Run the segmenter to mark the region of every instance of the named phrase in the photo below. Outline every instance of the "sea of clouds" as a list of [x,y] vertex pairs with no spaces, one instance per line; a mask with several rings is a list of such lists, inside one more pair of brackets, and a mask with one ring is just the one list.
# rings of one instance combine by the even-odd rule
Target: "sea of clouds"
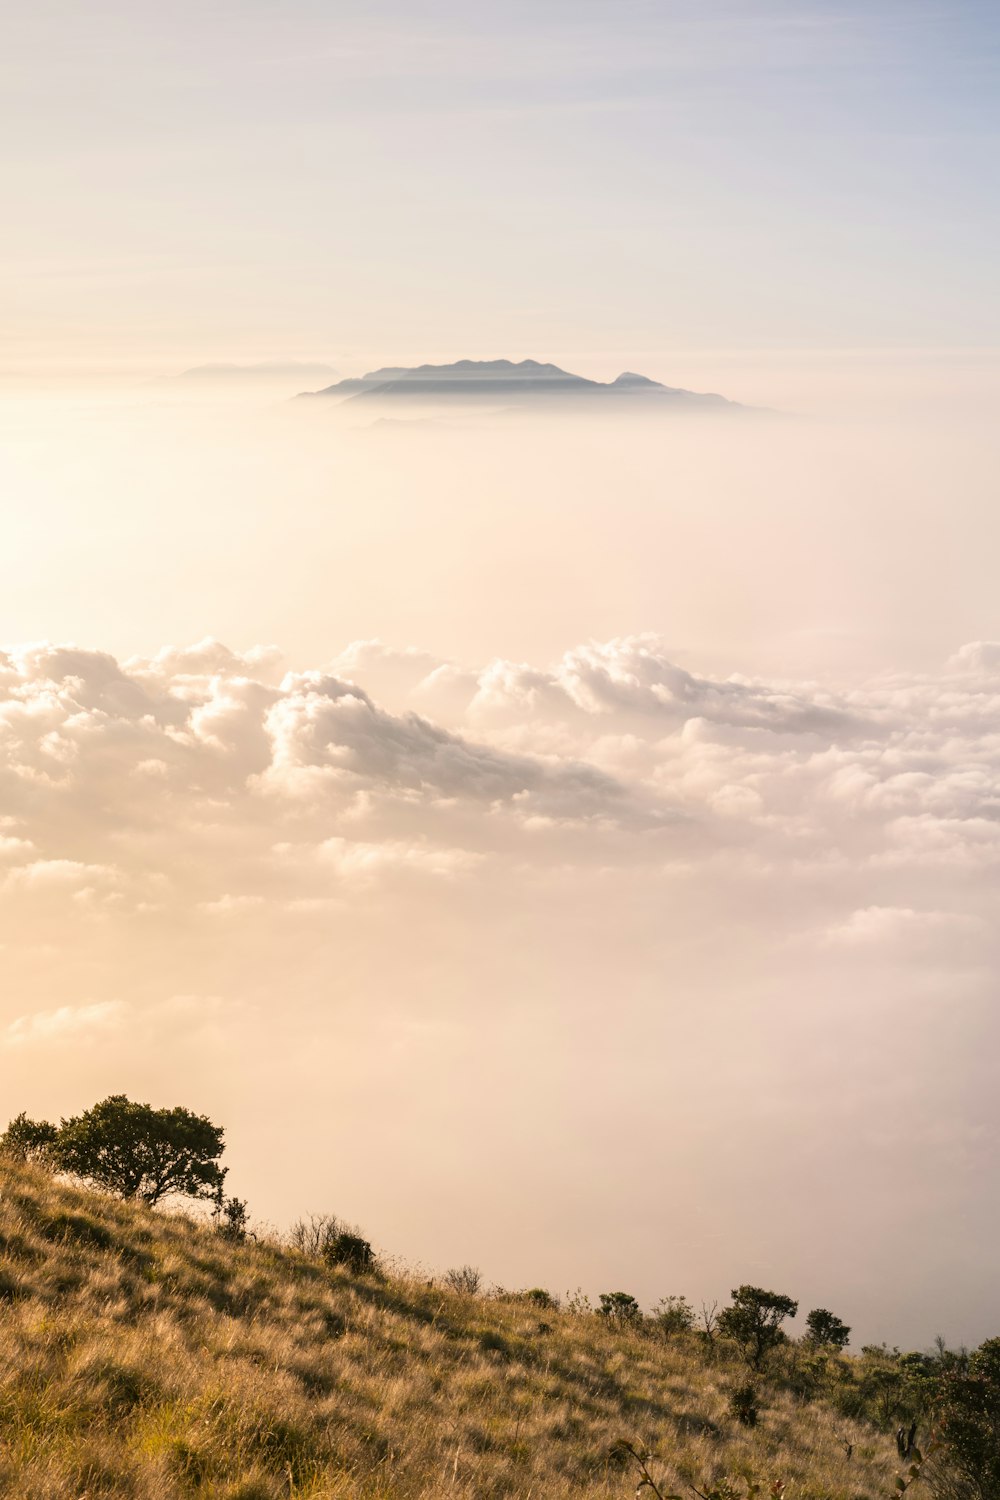
[[[398,867],[413,875],[476,880],[484,865],[557,864],[564,875],[608,862],[648,870],[720,862],[750,878],[816,882],[830,890],[824,932],[829,942],[861,943],[904,930],[928,939],[955,924],[972,944],[975,908],[992,909],[992,872],[1000,859],[1000,644],[967,643],[935,675],[886,675],[841,686],[701,676],[674,663],[656,638],[641,636],[579,646],[548,666],[498,660],[474,669],[371,641],[355,643],[319,669],[282,674],[278,653],[269,647],[238,654],[213,641],[125,661],[74,646],[29,645],[0,654],[0,773],[2,777],[4,892],[25,902],[67,900],[83,911],[192,903],[208,911],[239,900],[288,900],[327,894],[347,899]],[[849,875],[850,903],[834,896],[842,876]]]
[[[313,670],[287,672],[271,647],[237,653],[213,641],[129,660],[74,646],[9,647],[0,658],[0,847],[5,991],[0,1070],[20,1104],[54,1114],[116,1087],[210,1098],[231,1123],[243,1180],[276,1215],[319,1205],[307,1164],[279,1168],[281,1132],[366,1139],[365,1161],[339,1160],[336,1201],[392,1244],[435,1260],[497,1256],[510,1280],[566,1273],[623,1279],[620,1215],[631,1223],[636,1290],[726,1291],[733,1277],[803,1280],[803,1265],[815,1267],[815,1300],[841,1301],[889,1335],[929,1298],[928,1325],[973,1338],[989,1311],[988,1245],[997,1213],[986,1189],[999,1121],[990,1081],[1000,1030],[994,999],[1000,939],[1000,644],[966,643],[936,673],[884,675],[837,684],[711,676],[677,664],[655,636],[584,643],[550,664],[495,660],[478,667],[362,640]],[[950,1303],[938,1283],[961,1231],[967,1278]],[[672,1286],[660,1286],[658,1245],[674,1213]],[[525,1212],[536,1217],[530,1266],[511,1227]],[[597,1229],[591,1219],[595,1182],[609,1218]],[[895,1260],[900,1239],[916,1244],[903,1273]],[[451,1229],[460,1184],[464,1239]],[[728,1228],[741,1220],[738,1258]]]

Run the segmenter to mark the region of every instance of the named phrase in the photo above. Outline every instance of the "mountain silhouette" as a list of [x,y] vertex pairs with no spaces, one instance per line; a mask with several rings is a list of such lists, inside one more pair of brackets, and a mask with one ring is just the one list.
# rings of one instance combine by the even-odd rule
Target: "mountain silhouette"
[[669,387],[640,374],[625,372],[611,382],[599,382],[568,372],[553,364],[527,359],[517,362],[501,359],[488,361],[461,360],[450,364],[383,368],[358,377],[343,380],[315,392],[302,393],[305,398],[331,398],[342,401],[363,402],[422,399],[435,401],[474,400],[518,406],[532,405],[538,402],[600,402],[619,407],[681,405],[685,406],[742,409],[722,396]]

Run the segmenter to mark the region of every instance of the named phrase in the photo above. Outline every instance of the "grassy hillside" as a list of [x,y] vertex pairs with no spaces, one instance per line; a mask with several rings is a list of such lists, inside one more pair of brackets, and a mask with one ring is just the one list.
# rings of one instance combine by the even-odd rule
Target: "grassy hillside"
[[[707,1363],[693,1338],[671,1340],[612,1326],[597,1315],[540,1310],[515,1297],[473,1298],[410,1277],[356,1278],[273,1243],[231,1244],[203,1225],[73,1188],[36,1169],[2,1164],[0,1168],[0,1493],[24,1500],[92,1500],[106,1496],[154,1500],[185,1496],[272,1500],[276,1497],[495,1497],[632,1496],[639,1475],[608,1452],[622,1437],[657,1451],[650,1468],[667,1491],[731,1480],[744,1494],[746,1479],[784,1480],[786,1497],[819,1500],[889,1495],[898,1465],[892,1438],[782,1390],[770,1393],[757,1429],[742,1428],[728,1413],[728,1391],[742,1376],[732,1363]],[[849,1461],[840,1438],[855,1444]]]

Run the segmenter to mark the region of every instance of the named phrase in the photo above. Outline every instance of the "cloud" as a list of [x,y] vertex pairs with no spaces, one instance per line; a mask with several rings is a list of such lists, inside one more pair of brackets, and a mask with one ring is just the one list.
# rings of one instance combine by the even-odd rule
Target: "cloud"
[[[310,884],[335,871],[342,884],[370,887],[375,873],[468,874],[486,856],[514,867],[530,845],[533,864],[664,868],[680,859],[744,869],[882,872],[881,878],[985,869],[1000,861],[1000,691],[984,643],[962,648],[938,676],[889,677],[824,686],[708,677],[678,666],[658,638],[646,635],[578,646],[547,667],[498,661],[471,670],[412,648],[357,641],[337,657],[336,667],[274,675],[279,654],[271,647],[236,653],[212,640],[125,662],[78,646],[29,645],[0,655],[0,790],[6,807],[0,847],[6,899],[76,898],[82,911],[116,902],[138,911],[185,903],[213,916],[307,907],[331,894]],[[389,709],[349,675],[382,674],[397,706]],[[875,896],[871,906],[928,907],[923,889],[913,900]]]
[[11,1021],[6,1028],[7,1045],[22,1046],[80,1039],[89,1034],[106,1032],[120,1026],[127,1014],[128,1007],[121,1001],[105,1001],[90,1004],[66,1005],[50,1010],[20,1016]]
[[925,947],[941,937],[972,935],[982,926],[979,919],[969,914],[957,911],[917,910],[913,908],[869,906],[852,912],[846,920],[829,928],[826,935],[828,942],[847,947],[895,946],[902,944],[912,950]]
[[280,698],[268,709],[265,722],[272,749],[271,763],[260,782],[268,790],[308,795],[326,788],[345,797],[370,785],[392,793],[409,792],[433,799],[455,798],[484,804],[507,803],[527,796],[548,807],[573,807],[579,814],[610,813],[627,799],[623,787],[594,767],[570,761],[554,764],[537,757],[518,755],[455,734],[412,712],[395,716],[378,707],[360,687],[321,673],[306,673],[285,678]]
[[228,916],[241,914],[264,905],[264,896],[257,894],[234,895],[227,893],[218,898],[200,903],[198,908],[206,914],[216,916]]
[[35,860],[27,864],[16,866],[8,871],[2,888],[7,891],[25,890],[32,891],[69,891],[78,892],[96,887],[108,887],[116,882],[118,872],[106,866],[62,858]]
[[977,641],[964,644],[950,659],[948,665],[952,671],[980,676],[1000,676],[1000,642],[988,641]]
[[860,719],[828,694],[814,688],[809,692],[734,678],[717,680],[696,676],[671,661],[657,636],[643,635],[576,647],[548,670],[498,661],[481,674],[471,707],[474,714],[515,711],[564,713],[572,709],[588,715],[614,716],[628,721],[650,717],[669,725],[696,718],[724,725],[761,728],[780,733],[843,736],[862,728]]
[[468,873],[481,863],[483,856],[461,849],[437,848],[428,844],[410,844],[400,841],[389,840],[379,843],[365,843],[336,837],[324,841],[318,848],[317,855],[321,861],[346,878],[372,879],[386,872],[401,871],[415,871],[439,876],[452,877]]
[[[116,1089],[220,1112],[238,1145],[262,1129],[259,1100],[267,1097],[279,1164],[281,1131],[323,1128],[333,1140],[362,1127],[378,1160],[399,1161],[398,1118],[413,1122],[413,1181],[460,1118],[469,1121],[478,1159],[501,1173],[512,1149],[505,1079],[515,1082],[525,1119],[509,1201],[516,1203],[537,1151],[564,1169],[570,1132],[584,1198],[595,1169],[618,1181],[639,1140],[647,1153],[629,1186],[639,1192],[649,1164],[690,1181],[678,1189],[700,1214],[709,1174],[719,1201],[748,1207],[730,1140],[749,1128],[785,1183],[800,1183],[805,1160],[834,1182],[848,1153],[865,1213],[881,1213],[886,1183],[909,1180],[913,1141],[929,1140],[938,1181],[976,1166],[997,1129],[988,1071],[1000,1037],[994,995],[1000,955],[1000,689],[988,652],[961,651],[938,671],[822,682],[746,680],[678,665],[662,640],[639,636],[576,647],[552,663],[445,663],[421,651],[360,642],[324,665],[280,675],[273,651],[236,653],[209,642],[124,662],[80,647],[9,649],[0,660],[0,890],[7,1005],[0,1029],[8,1092],[30,1074],[40,1082],[22,1106],[48,1115]],[[777,1255],[794,1218],[779,1182],[768,1199]]]

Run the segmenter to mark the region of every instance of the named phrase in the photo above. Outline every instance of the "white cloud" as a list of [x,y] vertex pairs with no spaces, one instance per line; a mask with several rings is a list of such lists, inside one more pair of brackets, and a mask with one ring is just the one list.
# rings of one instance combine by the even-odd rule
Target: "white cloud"
[[[1000,861],[1000,701],[989,643],[963,648],[941,675],[882,678],[833,686],[709,678],[678,667],[656,637],[636,636],[574,648],[551,667],[496,662],[474,670],[441,662],[414,648],[356,641],[337,658],[337,673],[304,670],[273,681],[273,647],[236,654],[212,640],[121,665],[105,652],[39,645],[10,649],[0,660],[0,792],[6,805],[2,841],[6,896],[81,893],[150,906],[186,901],[212,914],[327,898],[308,886],[320,867],[276,854],[274,845],[333,849],[342,874],[403,867],[432,874],[471,868],[480,855],[519,859],[520,840],[530,833],[534,859],[657,866],[730,852],[732,867],[896,872],[978,870]],[[382,706],[348,671],[392,676],[398,711]],[[448,725],[408,709],[407,702],[441,703]]]
[[264,904],[264,897],[258,894],[231,894],[227,893],[216,899],[199,903],[199,909],[209,915],[222,916],[235,915],[249,911]]
[[908,907],[869,906],[852,912],[846,920],[831,927],[825,936],[832,943],[849,947],[903,944],[911,948],[922,948],[942,936],[971,936],[981,927],[980,920],[969,914],[955,911],[919,910]]
[[17,866],[9,871],[3,887],[10,891],[21,889],[34,891],[63,890],[78,891],[96,886],[106,886],[116,880],[116,872],[107,866],[60,858],[35,860],[28,864]]
[[20,1016],[11,1021],[6,1028],[6,1039],[9,1045],[17,1046],[48,1043],[76,1039],[89,1033],[101,1033],[118,1027],[126,1017],[129,1008],[121,1001],[104,1001],[90,1004],[61,1006],[55,1009]]
[[391,839],[380,843],[368,843],[333,837],[319,845],[317,852],[319,859],[347,879],[373,879],[384,873],[396,871],[413,871],[439,876],[452,877],[468,873],[481,863],[483,856],[466,850],[436,847],[427,843],[411,844]]

